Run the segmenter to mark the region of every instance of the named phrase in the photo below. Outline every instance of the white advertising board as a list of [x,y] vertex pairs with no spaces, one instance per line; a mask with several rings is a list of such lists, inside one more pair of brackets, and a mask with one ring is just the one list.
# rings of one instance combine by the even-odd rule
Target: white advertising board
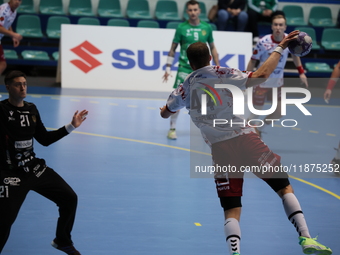
[[[173,67],[172,75],[167,83],[163,83],[162,77],[164,74],[166,59],[175,33],[175,29],[162,29],[127,27],[96,26],[76,25],[62,25],[61,48],[61,84],[63,88],[96,89],[123,90],[148,91],[154,91],[167,92],[172,90],[176,74],[178,64],[176,60]],[[214,31],[213,34],[215,43],[219,56],[221,66],[235,67],[244,70],[251,56],[252,50],[252,38],[250,33],[230,32],[224,32]],[[179,55],[179,46],[177,50]]]

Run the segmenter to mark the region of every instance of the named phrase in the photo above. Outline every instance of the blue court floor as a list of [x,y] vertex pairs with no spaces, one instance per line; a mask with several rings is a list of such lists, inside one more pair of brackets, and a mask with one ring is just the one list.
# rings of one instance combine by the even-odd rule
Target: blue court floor
[[[70,122],[73,114],[77,110],[87,109],[90,113],[81,127],[68,136],[46,148],[36,143],[35,148],[38,157],[45,158],[48,165],[58,172],[75,190],[79,198],[79,203],[73,235],[75,245],[82,255],[213,255],[228,254],[223,228],[223,212],[219,204],[213,178],[190,178],[190,149],[194,150],[205,160],[210,160],[209,151],[203,145],[191,149],[190,120],[186,110],[181,111],[177,125],[178,140],[170,141],[166,137],[170,121],[162,119],[159,114],[159,107],[163,106],[168,94],[153,94],[149,97],[144,93],[103,92],[89,93],[79,90],[61,91],[55,88],[29,88],[29,94],[25,100],[36,103],[46,128],[55,129]],[[335,154],[334,148],[338,145],[340,138],[339,105],[328,106],[322,103],[306,105],[312,116],[304,117],[296,107],[289,105],[287,119],[298,119],[298,125],[294,129],[277,126],[269,128],[262,139],[273,151],[281,156],[283,165],[296,165],[328,164]],[[241,255],[273,255],[302,254],[294,226],[288,221],[279,198],[262,180],[247,177],[244,184],[243,211],[241,219],[242,236]],[[328,172],[315,174],[290,172],[291,181],[306,217],[311,234],[333,249],[333,254],[340,254],[340,175]],[[55,204],[31,191],[27,198],[12,229],[10,237],[3,251],[3,255],[55,255],[63,253],[50,246],[55,230],[58,212]],[[2,93],[2,99],[6,98],[6,94]]]

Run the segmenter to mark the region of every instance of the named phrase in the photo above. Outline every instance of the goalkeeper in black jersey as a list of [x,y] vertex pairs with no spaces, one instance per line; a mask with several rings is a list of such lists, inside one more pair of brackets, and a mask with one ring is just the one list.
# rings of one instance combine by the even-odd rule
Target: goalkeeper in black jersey
[[86,118],[88,111],[84,110],[80,112],[76,111],[70,123],[54,131],[47,131],[41,120],[38,110],[34,104],[24,101],[27,90],[26,75],[19,71],[12,71],[5,76],[5,85],[9,95],[8,99],[0,101],[0,215],[0,254],[8,238],[11,227],[17,216],[20,208],[30,190],[34,191],[56,203],[59,208],[59,217],[56,230],[56,237],[52,242],[52,246],[68,254],[77,255],[81,255],[74,247],[71,237],[71,233],[75,217],[77,202],[77,195],[69,185],[52,169],[45,165],[45,160],[36,157],[33,147],[33,138],[42,145],[47,146],[57,141],[67,135],[73,130],[81,125]]

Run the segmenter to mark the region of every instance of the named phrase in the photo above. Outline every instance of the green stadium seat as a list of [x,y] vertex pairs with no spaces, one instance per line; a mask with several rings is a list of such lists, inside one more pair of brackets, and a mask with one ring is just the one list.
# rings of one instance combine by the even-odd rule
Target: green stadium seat
[[18,55],[16,51],[14,50],[4,50],[4,54],[6,59],[18,59]]
[[23,14],[18,17],[17,22],[16,28],[16,32],[20,34],[24,37],[42,38],[43,34],[41,28],[41,22],[39,16],[27,14]]
[[124,19],[112,19],[108,20],[107,26],[116,26],[129,27],[130,25],[129,21]]
[[138,20],[137,27],[152,28],[160,28],[159,23],[157,21],[151,20],[140,20],[139,22]]
[[61,34],[61,25],[64,24],[69,24],[71,23],[69,17],[59,16],[51,16],[48,18],[46,32],[48,38],[50,38],[59,39]]
[[81,16],[94,16],[94,14],[92,10],[92,7],[91,0],[70,0],[69,4],[69,8],[68,8],[70,15]]
[[321,48],[317,41],[315,29],[311,27],[295,27],[294,30],[298,30],[304,32],[305,32],[312,38],[313,42],[312,50],[319,50]]
[[52,55],[53,59],[57,61],[59,60],[59,51],[55,51],[57,52],[53,52]]
[[166,28],[169,29],[177,29],[178,25],[182,23],[183,22],[177,21],[171,21],[167,23]]
[[321,46],[324,47],[325,50],[334,50],[339,51],[340,49],[340,28],[324,28],[322,35],[321,42]]
[[26,60],[50,60],[50,59],[47,52],[43,51],[31,50],[25,50],[21,52],[22,57]]
[[285,14],[287,25],[292,26],[306,26],[307,24],[304,19],[303,9],[301,6],[295,5],[285,5],[282,10]]
[[323,6],[313,6],[310,11],[309,20],[309,22],[312,26],[317,27],[334,27],[335,25],[333,22],[332,17],[331,10],[329,7]]
[[98,9],[98,15],[101,17],[108,17],[123,18],[124,16],[122,13],[120,2],[120,0],[99,0]]
[[[199,0],[199,4],[201,11],[200,17],[199,15],[200,20],[207,22],[209,22],[208,15],[206,10],[206,6],[204,2],[200,2]],[[188,21],[189,17],[186,11],[186,4],[184,6],[183,13],[183,17],[186,21],[187,19]]]
[[158,0],[156,4],[155,13],[155,15],[156,19],[161,20],[181,20],[179,16],[177,2],[172,0]]
[[82,17],[78,19],[78,24],[83,25],[100,25],[100,23],[99,19],[95,18],[87,17]]
[[305,66],[307,70],[307,71],[312,72],[331,72],[333,71],[327,63],[308,62],[307,63],[306,61]]
[[127,5],[127,9],[126,13],[128,18],[137,19],[152,19],[152,17],[150,13],[149,4],[147,0],[129,0]]
[[39,9],[41,14],[56,15],[65,15],[65,13],[63,7],[62,0],[40,0]]
[[217,26],[213,23],[209,23],[212,28],[213,31],[217,31]]
[[[34,4],[33,0],[22,0],[22,1],[21,5],[17,8],[17,12],[20,13],[29,13],[33,14],[36,13],[34,6]],[[6,2],[8,2],[7,0]]]

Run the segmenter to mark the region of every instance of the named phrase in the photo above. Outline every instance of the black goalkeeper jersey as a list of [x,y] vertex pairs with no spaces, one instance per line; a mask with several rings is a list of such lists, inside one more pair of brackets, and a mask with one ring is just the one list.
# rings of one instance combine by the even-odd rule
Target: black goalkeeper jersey
[[8,99],[1,101],[0,102],[0,170],[7,169],[21,168],[27,172],[33,170],[38,161],[35,155],[33,147],[33,137],[41,144],[47,146],[57,141],[67,135],[68,133],[65,127],[62,127],[54,131],[47,131],[41,120],[40,115],[35,105],[35,104],[24,101],[24,107],[15,107],[9,103]]

